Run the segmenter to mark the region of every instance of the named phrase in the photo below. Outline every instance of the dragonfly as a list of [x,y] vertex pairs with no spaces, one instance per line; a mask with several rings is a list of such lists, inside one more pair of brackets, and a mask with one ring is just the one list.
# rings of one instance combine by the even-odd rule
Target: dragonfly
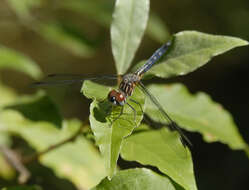
[[126,103],[134,112],[134,122],[136,115],[136,110],[127,101],[128,99],[137,104],[139,104],[140,108],[142,109],[141,105],[136,101],[130,98],[130,97],[134,91],[135,87],[138,86],[157,108],[163,117],[167,121],[167,125],[170,129],[178,132],[180,136],[180,139],[185,148],[187,146],[192,146],[191,142],[184,133],[180,127],[169,115],[163,108],[162,106],[154,95],[150,93],[141,80],[144,75],[151,67],[157,63],[160,58],[164,55],[171,46],[171,42],[167,42],[154,52],[150,58],[139,68],[133,73],[129,73],[122,75],[108,75],[92,76],[68,74],[54,74],[48,75],[48,78],[52,78],[57,79],[61,77],[67,77],[67,79],[50,81],[42,81],[33,83],[35,86],[58,85],[72,84],[78,82],[82,82],[86,80],[99,81],[106,79],[109,80],[115,80],[119,81],[119,85],[118,90],[114,89],[109,92],[107,98],[112,105],[117,106],[121,106],[122,108],[120,114],[113,120],[117,120],[123,113],[123,108]]

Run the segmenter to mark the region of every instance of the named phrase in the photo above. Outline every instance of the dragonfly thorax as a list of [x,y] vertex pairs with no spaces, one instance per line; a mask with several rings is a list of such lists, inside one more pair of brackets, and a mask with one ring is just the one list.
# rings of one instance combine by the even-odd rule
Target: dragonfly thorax
[[111,90],[108,95],[108,99],[113,105],[117,105],[122,106],[124,105],[126,101],[126,97],[125,94],[119,91],[115,90]]

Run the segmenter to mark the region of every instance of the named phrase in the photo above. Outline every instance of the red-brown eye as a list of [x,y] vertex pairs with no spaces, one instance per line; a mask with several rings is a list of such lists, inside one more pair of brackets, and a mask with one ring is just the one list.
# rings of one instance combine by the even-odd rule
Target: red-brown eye
[[119,102],[121,102],[125,100],[125,98],[123,94],[121,93],[117,93],[116,100]]

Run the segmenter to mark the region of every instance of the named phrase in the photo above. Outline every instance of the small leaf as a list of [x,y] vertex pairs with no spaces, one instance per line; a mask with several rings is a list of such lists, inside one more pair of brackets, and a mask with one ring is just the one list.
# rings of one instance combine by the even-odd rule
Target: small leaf
[[44,38],[58,45],[66,50],[70,51],[72,53],[77,56],[87,57],[91,57],[93,55],[94,51],[93,47],[91,47],[88,43],[78,36],[68,32],[60,25],[55,23],[44,23],[39,25],[39,30],[36,31]]
[[113,17],[113,21],[111,25],[111,30],[112,52],[114,57],[118,75],[119,74],[124,74],[129,67],[135,55],[135,53],[140,43],[145,30],[148,18],[149,10],[149,0],[117,0],[115,6]]
[[23,114],[27,119],[34,121],[45,121],[53,123],[57,128],[61,128],[62,126],[62,118],[57,107],[56,106],[49,97],[44,94],[43,92],[40,92],[33,96],[23,96],[18,98],[18,102],[16,103],[12,103],[12,104],[5,107],[4,109],[11,109],[16,110]]
[[160,43],[165,43],[170,38],[170,34],[168,29],[164,23],[158,15],[154,13],[151,13],[149,18],[148,25],[146,32],[151,38]]
[[7,187],[1,189],[3,190],[42,190],[42,188],[38,186],[35,185],[31,186],[22,185],[20,186]]
[[[139,125],[139,124],[142,119],[142,111],[139,105],[133,102],[129,101],[127,102],[137,111],[136,115],[133,110],[125,103],[123,114],[119,117],[120,112],[121,114],[121,106],[112,106],[110,102],[104,101],[97,101],[96,98],[99,94],[106,95],[107,98],[107,91],[103,93],[103,88],[100,88],[99,85],[94,86],[94,83],[89,81],[90,82],[84,83],[83,92],[85,95],[89,97],[88,90],[88,88],[91,93],[92,89],[96,89],[96,93],[91,95],[94,96],[95,95],[94,100],[91,104],[90,109],[90,121],[91,127],[95,137],[96,142],[104,158],[107,171],[108,175],[110,178],[114,175],[116,168],[116,164],[122,144],[123,139],[127,136],[131,134],[134,128]],[[144,105],[144,98],[143,94],[140,90],[136,88],[131,98],[137,101],[141,105],[142,109]],[[136,117],[136,121],[134,123],[134,116]],[[97,94],[97,89],[99,91]]]
[[[196,95],[191,95],[183,85],[179,84],[175,84],[173,85],[151,85],[149,88],[152,94],[156,94],[156,97],[167,112],[180,126],[188,130],[200,132],[204,136],[205,141],[210,142],[219,141],[228,145],[233,149],[244,149],[246,145],[239,133],[230,113],[224,109],[221,105],[215,102],[206,94],[201,92]],[[149,102],[146,102],[146,112],[153,120],[158,121],[162,121],[159,117],[157,108]]]
[[126,160],[132,161],[136,161],[144,165],[149,165],[157,167],[160,171],[164,173],[176,182],[187,190],[192,190],[197,189],[194,176],[192,160],[190,151],[183,147],[179,139],[179,135],[175,132],[172,132],[164,128],[159,130],[141,132],[133,135],[126,138],[123,144],[121,152],[121,156]]
[[123,170],[117,173],[112,179],[113,180],[108,180],[107,178],[103,179],[100,184],[96,187],[91,190],[153,190],[174,190],[176,189],[172,183],[166,176],[162,176],[148,169],[142,168],[135,168],[137,169],[133,169]]
[[4,69],[5,68],[9,69],[13,69],[24,73],[27,74],[35,79],[36,79],[40,78],[42,74],[40,69],[37,64],[27,57],[20,53],[5,47],[1,46],[0,47],[0,69]]
[[247,41],[235,37],[212,35],[198,32],[194,31],[184,31],[178,33],[174,35],[174,38],[172,46],[169,51],[160,63],[155,65],[152,69],[149,70],[147,74],[155,75],[159,77],[169,78],[170,77],[179,75],[183,75],[193,71],[207,63],[212,57],[216,56],[236,47],[248,45]]

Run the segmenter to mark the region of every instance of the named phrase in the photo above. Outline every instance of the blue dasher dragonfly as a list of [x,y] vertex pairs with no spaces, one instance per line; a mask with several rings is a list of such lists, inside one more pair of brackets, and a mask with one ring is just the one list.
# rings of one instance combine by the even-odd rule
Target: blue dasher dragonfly
[[[38,86],[57,85],[61,85],[70,84],[78,82],[82,82],[86,80],[99,81],[104,80],[117,80],[119,84],[118,90],[113,89],[108,94],[107,98],[113,105],[122,107],[120,114],[113,120],[117,120],[123,113],[123,108],[126,103],[134,112],[134,121],[136,116],[136,111],[127,101],[128,97],[133,103],[140,104],[134,100],[130,98],[136,86],[138,86],[150,99],[157,108],[167,122],[167,126],[172,130],[179,132],[181,142],[184,146],[191,145],[190,141],[185,135],[179,126],[167,113],[156,98],[156,97],[151,94],[141,81],[142,77],[166,52],[169,48],[172,42],[168,42],[155,51],[152,56],[148,59],[144,65],[137,69],[134,73],[130,73],[123,75],[110,75],[92,76],[94,77],[83,75],[59,74],[48,75],[48,78],[56,79],[60,79],[60,80],[47,81],[35,82],[34,85]],[[68,79],[61,79],[65,76]]]

